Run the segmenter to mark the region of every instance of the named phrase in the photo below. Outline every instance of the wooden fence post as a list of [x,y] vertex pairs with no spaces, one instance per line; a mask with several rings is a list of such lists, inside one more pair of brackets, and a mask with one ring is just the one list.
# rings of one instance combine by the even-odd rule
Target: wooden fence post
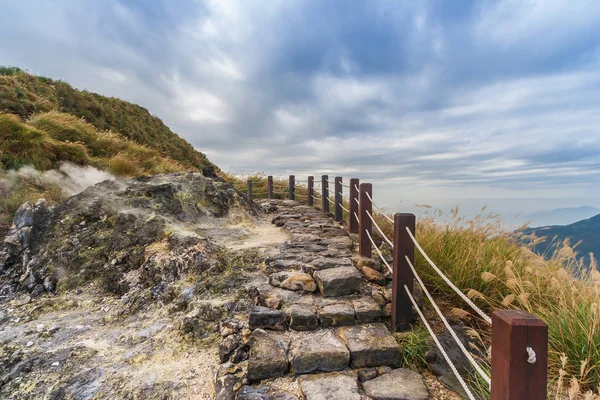
[[368,231],[370,235],[372,231],[372,222],[367,213],[367,212],[372,215],[372,204],[367,194],[372,197],[372,184],[368,183],[362,183],[359,187],[359,217],[360,221],[359,234],[359,254],[361,257],[372,258],[372,247],[371,242],[365,231]]
[[359,233],[359,222],[356,218],[354,214],[359,215],[359,209],[357,201],[359,196],[359,192],[357,189],[359,185],[359,179],[353,177],[350,181],[350,191],[349,200],[350,204],[349,229],[350,233]]
[[272,176],[268,176],[267,183],[268,199],[272,199],[273,197],[273,178]]
[[310,206],[314,206],[314,198],[313,200],[314,192],[314,177],[312,176],[308,176],[308,184],[307,182],[308,190],[308,205]]
[[335,187],[334,185],[335,191],[335,220],[339,222],[342,221],[343,217],[342,208],[342,177],[335,177]]
[[[492,313],[492,363],[491,386],[491,400],[545,400],[547,396],[548,331],[548,327],[542,320],[524,311],[510,310],[498,310]],[[535,354],[528,354],[528,346]]]
[[295,200],[295,177],[294,175],[290,175],[289,178],[289,192],[288,194],[289,200]]
[[394,214],[393,253],[393,266],[391,315],[392,319],[392,327],[394,331],[401,331],[409,329],[412,321],[412,303],[404,288],[405,284],[412,294],[413,290],[414,275],[405,257],[406,255],[414,266],[414,253],[415,247],[405,228],[408,228],[414,236],[415,230],[416,218],[414,214],[398,213]]
[[247,192],[248,200],[252,201],[252,180],[248,179],[247,184]]
[[328,179],[328,175],[322,175],[322,180],[321,184],[322,192],[322,209],[325,214],[329,214],[329,202],[328,198],[329,196]]

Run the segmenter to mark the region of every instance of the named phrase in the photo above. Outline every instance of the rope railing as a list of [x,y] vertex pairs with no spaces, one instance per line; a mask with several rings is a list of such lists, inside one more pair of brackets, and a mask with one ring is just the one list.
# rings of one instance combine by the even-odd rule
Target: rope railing
[[393,250],[394,245],[383,232],[379,226],[374,219],[369,211],[366,211],[366,213],[369,218],[377,229],[381,235],[382,237],[390,246]]
[[341,208],[348,213],[350,213],[350,210],[349,210],[342,205],[340,205]]
[[374,242],[370,234],[367,229],[367,231],[365,231],[370,241],[378,254],[379,254],[380,258],[384,263],[387,267],[391,274],[392,273],[393,275],[393,270],[392,268],[386,260],[381,252]]
[[490,387],[491,383],[491,379],[483,370],[464,346],[458,337],[456,333],[440,310],[429,291],[425,286],[423,282],[409,258],[405,255],[405,259],[410,267],[416,280],[417,280],[423,291],[429,300],[432,306],[443,323],[454,339],[464,355],[477,372]]
[[386,213],[373,202],[373,200],[368,192],[365,192],[367,196],[371,202],[372,206],[385,218],[390,222],[393,224],[394,222]]
[[433,331],[423,313],[419,307],[414,299],[412,294],[409,289],[405,284],[404,288],[409,298],[417,312],[422,322],[425,326],[436,345],[440,351],[456,377],[463,388],[465,392],[468,396],[470,400],[476,400],[467,384],[466,384],[461,376],[458,372],[454,364],[449,357],[439,341],[436,335]]
[[449,278],[440,270],[424,251],[415,238],[411,231],[407,228],[406,230],[410,238],[415,246],[431,266],[438,274],[459,296],[486,322],[491,325],[492,321],[490,317],[486,314],[469,299],[459,288],[455,286]]

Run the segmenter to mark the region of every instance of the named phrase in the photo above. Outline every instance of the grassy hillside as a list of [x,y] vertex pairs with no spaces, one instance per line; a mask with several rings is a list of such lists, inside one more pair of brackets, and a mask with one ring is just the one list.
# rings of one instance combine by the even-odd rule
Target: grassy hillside
[[152,115],[143,107],[115,98],[110,98],[85,91],[76,90],[67,83],[29,74],[17,68],[7,67],[0,67],[0,111],[27,119],[40,112],[57,111],[82,118],[100,131],[112,131],[123,137],[144,145],[157,151],[162,155],[173,159],[189,169],[200,168],[210,164],[205,155],[197,151],[187,142],[175,134],[158,118]]

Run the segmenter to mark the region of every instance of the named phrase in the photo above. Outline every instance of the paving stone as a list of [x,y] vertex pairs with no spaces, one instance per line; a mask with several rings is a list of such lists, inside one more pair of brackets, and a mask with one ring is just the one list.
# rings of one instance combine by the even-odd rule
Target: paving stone
[[262,386],[254,387],[245,385],[238,391],[237,395],[236,400],[296,400],[298,399],[295,395],[282,391],[278,389],[267,386]]
[[299,331],[303,331],[312,330],[316,329],[318,325],[318,321],[317,316],[313,308],[306,307],[298,305],[294,305],[288,309],[289,323],[289,328]]
[[351,304],[340,302],[341,303],[326,304],[321,307],[318,312],[318,317],[320,322],[323,327],[328,327],[349,325],[353,325],[355,321],[355,313],[354,308]]
[[311,292],[316,292],[317,286],[312,276],[309,274],[301,272],[281,271],[270,275],[269,281],[271,285],[290,290],[295,290]]
[[374,379],[361,383],[365,394],[374,400],[425,400],[429,399],[429,394],[427,389],[420,374],[411,370],[400,368],[402,369],[396,369],[388,373]]
[[306,265],[306,263],[299,261],[295,259],[277,259],[271,262],[270,262],[267,268],[268,271],[272,271],[284,269],[299,269]]
[[336,373],[331,374],[308,376],[299,378],[299,388],[305,400],[361,400],[361,396],[358,391],[358,385],[356,376],[351,376],[346,374]]
[[349,366],[350,354],[346,347],[334,334],[332,330],[322,330],[320,331],[301,334],[292,339],[289,358],[293,371],[298,374],[309,373],[319,371],[326,372],[343,370]]
[[381,308],[372,298],[368,297],[364,297],[352,301],[357,321],[361,323],[366,323],[379,321],[382,316]]
[[348,236],[339,236],[341,237],[330,238],[324,239],[319,243],[326,246],[330,249],[352,249],[353,245],[352,239]]
[[255,306],[251,311],[249,317],[249,323],[250,329],[265,328],[275,330],[284,330],[287,325],[287,315],[282,311],[260,306]]
[[351,366],[355,368],[385,366],[398,367],[400,363],[401,348],[382,322],[377,324],[360,325],[341,327],[337,330],[339,336],[349,349],[351,354]]
[[352,261],[348,258],[338,258],[318,257],[307,263],[315,270],[323,270],[332,268],[343,267],[354,267]]
[[287,354],[289,347],[289,338],[281,334],[270,332],[260,329],[256,329],[252,334],[250,338],[250,348],[247,377],[252,381],[257,381],[270,378],[283,376],[288,370],[288,366]]
[[317,284],[322,295],[325,297],[341,296],[354,293],[360,292],[362,280],[360,273],[356,269],[355,267],[339,267],[315,272],[313,276]]

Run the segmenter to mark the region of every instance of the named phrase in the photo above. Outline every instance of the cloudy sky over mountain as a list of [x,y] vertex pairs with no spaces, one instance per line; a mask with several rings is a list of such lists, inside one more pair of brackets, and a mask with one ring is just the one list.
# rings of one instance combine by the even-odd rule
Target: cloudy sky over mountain
[[[68,81],[74,86],[140,103],[225,170],[305,175],[326,173],[360,177],[373,182],[384,206],[395,207],[400,200],[438,205],[490,203],[505,213],[522,206],[523,211],[584,204],[600,206],[600,2],[580,0],[432,1],[305,1],[283,0],[255,1],[162,1],[0,0],[0,64],[21,66],[30,72]],[[530,199],[529,203],[507,206],[516,199]]]

